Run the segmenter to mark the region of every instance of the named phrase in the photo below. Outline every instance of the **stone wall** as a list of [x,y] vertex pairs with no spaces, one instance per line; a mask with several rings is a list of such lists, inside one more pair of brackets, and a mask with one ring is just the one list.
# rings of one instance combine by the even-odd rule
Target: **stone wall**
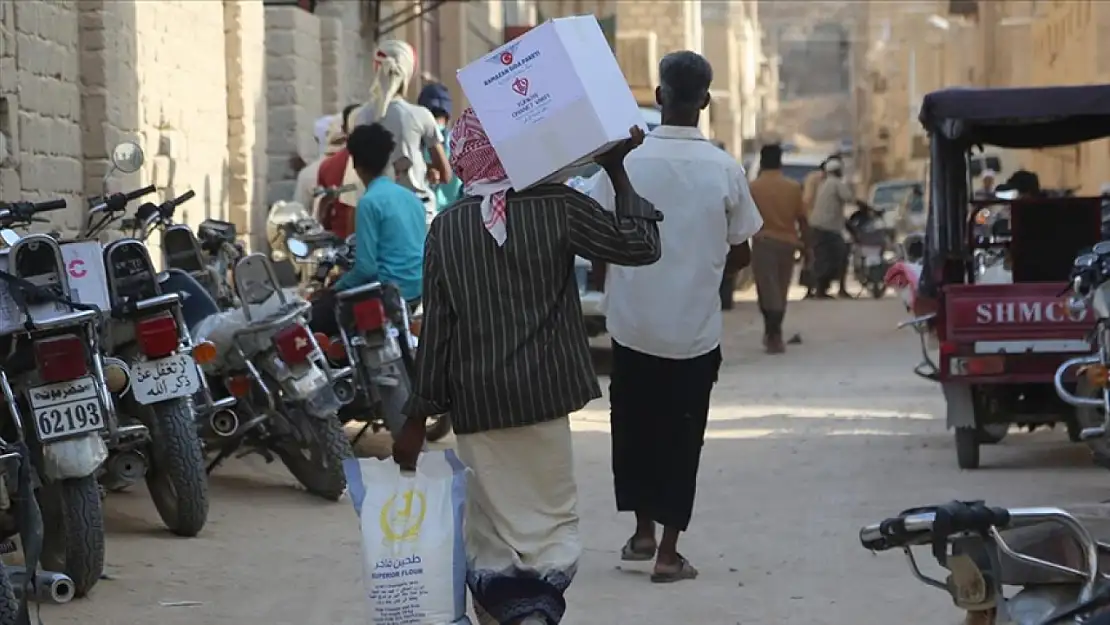
[[0,0],[0,133],[5,147],[0,152],[0,201],[28,200],[63,197],[70,202],[70,209],[52,214],[59,224],[74,225],[80,217],[79,206],[83,179],[81,120],[82,95],[78,80],[80,52],[77,2],[36,2]]
[[154,183],[160,192],[152,202],[193,189],[198,196],[180,208],[177,220],[195,225],[207,217],[233,221],[245,235],[262,230],[269,202],[287,196],[293,184],[288,162],[294,153],[310,161],[317,152],[311,129],[316,119],[366,97],[371,44],[363,37],[359,3],[336,0],[320,1],[317,16],[292,7],[264,8],[261,0],[0,0],[0,200],[66,197],[71,207],[52,214],[53,226],[70,233],[81,227],[87,195],[100,195],[112,147],[125,139],[140,143],[148,158],[141,171],[133,175],[112,175],[107,186],[112,191]]

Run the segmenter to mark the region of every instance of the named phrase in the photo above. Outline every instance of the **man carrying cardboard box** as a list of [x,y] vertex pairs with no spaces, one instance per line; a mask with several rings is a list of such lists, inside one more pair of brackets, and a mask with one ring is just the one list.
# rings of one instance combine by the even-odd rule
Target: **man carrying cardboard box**
[[561,621],[566,605],[563,594],[573,578],[581,552],[569,415],[601,394],[591,360],[574,271],[574,256],[620,265],[645,265],[659,260],[658,211],[634,192],[623,167],[625,156],[643,140],[642,130],[631,128],[631,137],[596,158],[616,186],[616,211],[609,211],[565,184],[541,184],[516,192],[473,109],[465,110],[450,132],[451,167],[463,182],[465,197],[435,217],[425,242],[423,303],[425,312],[411,397],[404,410],[408,418],[392,452],[401,467],[414,467],[425,437],[426,417],[450,412],[460,459],[475,472],[468,485],[466,536],[470,587],[482,624],[547,625]]
[[[655,96],[662,109],[662,124],[651,132],[641,148],[631,154],[626,165],[632,186],[666,216],[660,227],[663,252],[660,262],[644,267],[612,267],[607,278],[607,326],[613,345],[610,392],[614,483],[618,510],[635,512],[637,527],[621,551],[623,561],[655,561],[651,580],[660,584],[695,578],[698,572],[677,550],[678,535],[687,529],[692,515],[698,468],[713,386],[721,363],[722,304],[718,293],[723,271],[745,268],[750,259],[749,240],[764,223],[753,201],[741,166],[727,153],[715,147],[698,129],[700,111],[708,107],[712,70],[707,60],[695,52],[683,51],[667,54],[659,64],[660,85]],[[603,205],[612,200],[610,181],[601,177],[592,194]],[[657,543],[656,524],[664,526],[661,538]]]

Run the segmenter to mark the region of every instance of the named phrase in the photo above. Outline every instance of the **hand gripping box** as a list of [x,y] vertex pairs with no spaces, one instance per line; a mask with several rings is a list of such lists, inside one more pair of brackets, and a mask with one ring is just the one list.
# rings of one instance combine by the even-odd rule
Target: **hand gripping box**
[[498,155],[514,188],[519,190],[540,183],[559,179],[563,171],[586,162],[629,135],[629,129],[636,124],[646,130],[642,115],[595,16],[576,16],[548,21],[458,71],[458,80]]

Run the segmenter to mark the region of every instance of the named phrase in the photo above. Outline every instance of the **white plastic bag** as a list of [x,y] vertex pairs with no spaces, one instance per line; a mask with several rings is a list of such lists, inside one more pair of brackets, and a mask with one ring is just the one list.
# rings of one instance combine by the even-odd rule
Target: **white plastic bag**
[[368,622],[372,625],[472,625],[466,614],[466,558],[463,534],[467,470],[452,450],[422,452],[415,473],[402,473],[398,465],[390,459],[352,459],[345,461],[345,469],[352,501],[360,519],[363,553],[364,584],[368,611]]

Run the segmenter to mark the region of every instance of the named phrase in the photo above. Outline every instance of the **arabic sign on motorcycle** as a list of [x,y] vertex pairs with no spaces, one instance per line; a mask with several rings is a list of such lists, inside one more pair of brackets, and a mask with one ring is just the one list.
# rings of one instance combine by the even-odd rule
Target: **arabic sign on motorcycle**
[[92,377],[87,376],[75,380],[45,385],[31,388],[28,393],[36,429],[40,440],[44,442],[102,429],[105,425],[100,402],[95,389],[95,383]]
[[179,354],[156,360],[133,363],[131,367],[132,379],[132,391],[137,402],[146,405],[177,398],[190,397],[200,390],[201,384],[197,366],[193,358],[186,354]]

